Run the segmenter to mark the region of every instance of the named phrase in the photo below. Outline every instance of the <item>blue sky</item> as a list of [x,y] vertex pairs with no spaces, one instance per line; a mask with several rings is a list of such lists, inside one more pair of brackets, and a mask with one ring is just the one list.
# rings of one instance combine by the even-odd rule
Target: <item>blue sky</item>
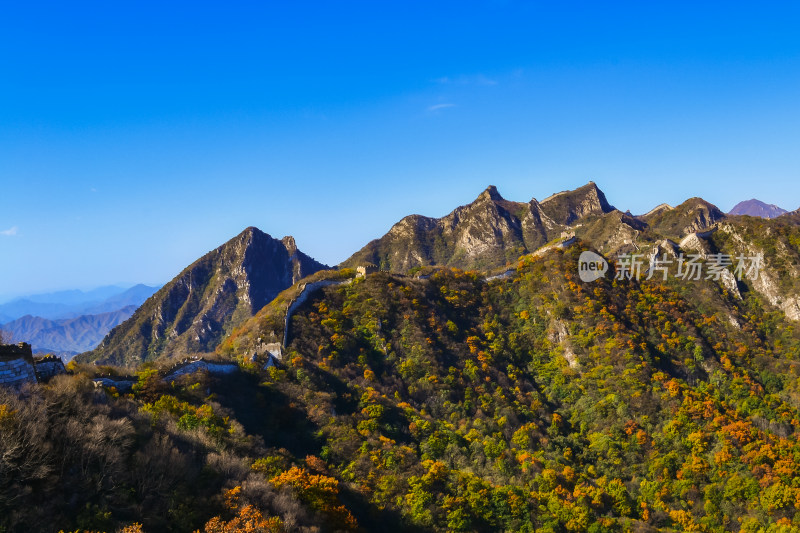
[[196,258],[253,224],[274,236],[294,235],[301,249],[328,265],[337,263],[411,212],[438,217],[473,199],[490,183],[508,199],[526,201],[595,180],[615,206],[641,214],[662,201],[673,204],[700,195],[725,210],[751,196],[790,209],[800,208],[800,4],[716,2],[253,2],[96,2],[4,2],[0,16],[0,300],[21,294],[122,282],[165,283]]

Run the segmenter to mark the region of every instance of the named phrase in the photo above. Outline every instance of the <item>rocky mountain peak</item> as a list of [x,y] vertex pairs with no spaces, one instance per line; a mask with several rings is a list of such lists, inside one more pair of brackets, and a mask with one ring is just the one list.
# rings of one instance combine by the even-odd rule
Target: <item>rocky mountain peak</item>
[[294,237],[290,236],[284,236],[281,241],[291,257],[297,250],[297,246]]
[[573,191],[579,195],[583,194],[587,200],[589,200],[595,207],[600,209],[604,214],[615,210],[615,207],[608,202],[602,190],[593,181],[589,181],[586,185]]
[[604,194],[594,182],[590,181],[585,185],[575,190],[556,193],[541,201],[540,204],[543,210],[551,219],[560,224],[569,225],[580,219],[590,215],[598,215],[615,211],[614,207],[608,203]]
[[698,197],[692,197],[674,208],[657,208],[640,218],[645,221],[653,230],[662,235],[671,238],[680,239],[690,233],[703,231],[725,218],[725,214],[713,204]]
[[233,239],[239,239],[246,240],[250,241],[258,235],[267,235],[258,228],[254,226],[250,226],[246,228],[238,235]]
[[687,200],[678,209],[682,209],[693,216],[692,227],[687,228],[687,232],[692,231],[699,231],[708,227],[725,218],[725,214],[716,206],[698,197]]
[[481,193],[476,201],[501,201],[505,199],[500,195],[495,185],[490,185]]
[[465,268],[493,268],[508,264],[527,251],[535,250],[553,237],[549,232],[555,231],[555,223],[543,217],[536,202],[513,202],[504,199],[494,185],[489,185],[472,203],[458,207],[444,217],[432,218],[415,215],[406,217],[397,223],[382,237],[370,242],[340,266],[354,266],[365,263],[380,265],[382,269],[404,272],[416,266],[443,265]]
[[301,278],[327,268],[298,250],[292,236],[278,240],[254,227],[249,227],[235,237],[196,261],[163,287],[127,320],[112,330],[97,349],[80,356],[81,360],[106,362],[116,364],[128,364],[170,356],[212,351],[222,336],[251,316],[281,292]]

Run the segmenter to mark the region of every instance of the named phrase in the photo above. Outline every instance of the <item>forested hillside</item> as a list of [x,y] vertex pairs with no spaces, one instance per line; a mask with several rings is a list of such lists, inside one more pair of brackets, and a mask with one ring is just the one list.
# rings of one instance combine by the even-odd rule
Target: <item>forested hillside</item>
[[619,530],[786,531],[800,523],[799,363],[800,332],[744,282],[742,300],[712,281],[601,280],[588,284],[578,280],[576,266],[580,246],[521,259],[513,276],[487,281],[478,273],[443,268],[425,279],[379,273],[319,291],[292,318],[292,340],[281,362],[265,369],[241,356],[233,340],[222,344],[220,354],[239,358],[243,372],[226,378],[195,374],[173,384],[161,382],[157,368],[143,367],[131,395],[93,389],[81,372],[98,372],[88,367],[17,396],[5,391],[1,400],[0,523],[9,532],[52,528],[107,530],[137,523],[146,531],[248,531],[288,530],[491,531],[615,531]]

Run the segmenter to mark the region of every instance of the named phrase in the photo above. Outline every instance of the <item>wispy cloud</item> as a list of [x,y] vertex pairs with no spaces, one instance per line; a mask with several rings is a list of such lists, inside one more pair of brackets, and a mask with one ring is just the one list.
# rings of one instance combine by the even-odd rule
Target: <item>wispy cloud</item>
[[430,112],[435,112],[439,111],[443,109],[455,107],[456,105],[457,104],[449,103],[444,103],[440,104],[430,105],[427,109]]
[[498,84],[498,81],[487,77],[482,74],[475,75],[464,75],[453,77],[444,76],[433,80],[436,83],[444,85],[466,85],[489,86],[493,86]]
[[0,231],[0,235],[5,236],[13,236],[17,235],[18,229],[17,225],[12,227],[6,230]]

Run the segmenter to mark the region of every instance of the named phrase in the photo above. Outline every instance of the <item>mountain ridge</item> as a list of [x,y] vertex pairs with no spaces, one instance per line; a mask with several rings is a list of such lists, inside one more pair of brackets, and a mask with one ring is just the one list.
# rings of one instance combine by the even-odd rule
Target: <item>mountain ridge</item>
[[527,202],[515,202],[504,199],[495,186],[490,184],[472,203],[458,207],[440,219],[413,214],[405,217],[391,227],[385,235],[372,241],[339,265],[341,267],[356,266],[360,263],[372,263],[386,270],[404,272],[413,267],[435,265],[485,269],[495,268],[509,263],[525,253],[533,252],[558,235],[572,223],[592,215],[615,211],[593,181],[575,190],[557,193],[540,202],[534,198]]
[[[715,229],[728,216],[713,204],[695,196],[674,207],[663,204],[644,215],[635,216],[614,207],[595,183],[591,181],[577,189],[558,192],[539,202],[535,197],[526,203],[506,200],[494,185],[489,185],[471,203],[457,207],[447,215],[437,218],[414,214],[402,218],[381,237],[370,242],[337,267],[341,269],[373,264],[384,270],[405,274],[419,268],[448,267],[489,272],[512,266],[520,257],[577,239],[589,243],[606,256],[660,248],[667,241],[676,250],[680,241],[688,252],[699,248],[705,253],[713,248],[699,234]],[[121,364],[166,357],[212,352],[238,327],[255,315],[283,290],[309,275],[327,267],[302,254],[291,236],[278,240],[252,227],[188,266],[126,322],[115,327],[97,348],[78,359]],[[261,262],[267,263],[266,256],[277,253],[282,259],[272,265],[272,270],[281,274],[270,278],[248,258],[248,243],[254,239],[269,243],[270,253],[260,252]]]
[[596,183],[591,181],[577,189],[558,192],[540,201],[533,197],[528,203],[505,200],[494,185],[488,186],[472,203],[458,207],[440,219],[412,214],[395,223],[384,236],[373,240],[340,264],[340,268],[357,266],[363,263],[373,263],[381,269],[401,273],[417,267],[434,266],[448,266],[466,269],[490,270],[510,264],[522,255],[533,252],[548,243],[571,236],[590,238],[602,249],[610,251],[636,248],[635,241],[641,238],[650,244],[666,238],[675,239],[713,227],[727,216],[713,204],[701,198],[691,198],[675,207],[661,204],[644,215],[636,216],[622,212],[611,204]]

